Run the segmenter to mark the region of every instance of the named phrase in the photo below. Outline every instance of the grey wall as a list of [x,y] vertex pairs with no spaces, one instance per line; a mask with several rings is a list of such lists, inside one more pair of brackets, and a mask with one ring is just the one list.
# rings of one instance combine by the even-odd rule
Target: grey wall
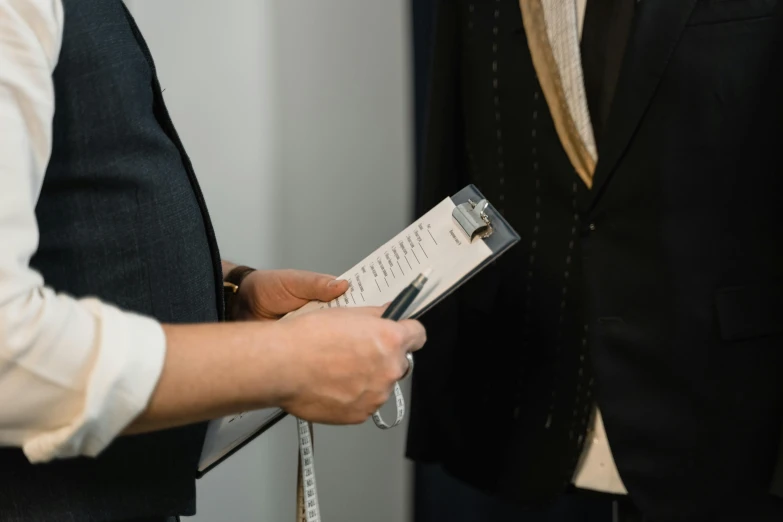
[[[209,206],[224,258],[260,267],[293,267],[339,274],[409,223],[412,185],[412,147],[408,4],[405,0],[127,0],[154,55],[170,112],[193,161]],[[317,478],[324,522],[368,521],[399,522],[410,520],[410,466],[403,458],[405,425],[383,433],[370,422],[358,427],[317,427],[315,436]],[[198,522],[294,521],[297,430],[292,418],[286,420],[198,482]]]

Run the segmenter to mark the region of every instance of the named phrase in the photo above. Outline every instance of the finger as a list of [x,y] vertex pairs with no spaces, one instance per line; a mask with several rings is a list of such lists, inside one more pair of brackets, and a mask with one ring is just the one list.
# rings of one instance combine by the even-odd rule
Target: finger
[[413,354],[409,352],[405,354],[405,359],[403,362],[403,372],[401,376],[400,380],[407,378],[413,370],[414,365],[414,361]]
[[[398,362],[396,375],[395,382],[403,381],[410,373],[413,369],[413,357],[412,352],[408,352],[401,354],[396,358]],[[408,357],[412,358],[409,361]]]
[[404,352],[412,352],[421,349],[425,343],[427,338],[425,329],[419,321],[410,319],[397,322],[397,325],[404,330],[404,334],[402,346]]

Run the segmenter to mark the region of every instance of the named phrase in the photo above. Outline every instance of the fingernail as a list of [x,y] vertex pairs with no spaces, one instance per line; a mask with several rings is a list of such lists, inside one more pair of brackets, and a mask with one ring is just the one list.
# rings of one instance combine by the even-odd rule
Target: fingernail
[[333,287],[337,285],[340,281],[341,280],[335,279],[331,281],[327,284],[327,287]]

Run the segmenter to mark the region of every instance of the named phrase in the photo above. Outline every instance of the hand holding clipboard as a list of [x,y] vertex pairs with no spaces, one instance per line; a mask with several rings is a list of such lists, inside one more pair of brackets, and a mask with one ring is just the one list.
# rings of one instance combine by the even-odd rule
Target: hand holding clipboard
[[[331,302],[311,302],[287,317],[321,308],[367,306],[379,306],[391,302],[384,314],[390,319],[417,318],[450,294],[518,242],[520,237],[473,185],[469,185],[456,194],[444,200],[339,277],[349,282],[349,291]],[[238,421],[236,416],[210,422],[198,471],[201,476],[279,421],[287,414],[277,408],[244,413]],[[312,433],[307,422],[299,421],[301,467],[300,497],[302,512],[310,522],[320,519],[315,485],[314,470],[306,465],[312,462]],[[398,413],[394,423],[386,425],[378,412],[372,416],[376,424],[384,430],[396,426],[404,416],[404,400],[397,384],[394,396]],[[413,290],[405,290],[429,268],[426,285]],[[409,353],[409,373],[413,358]]]

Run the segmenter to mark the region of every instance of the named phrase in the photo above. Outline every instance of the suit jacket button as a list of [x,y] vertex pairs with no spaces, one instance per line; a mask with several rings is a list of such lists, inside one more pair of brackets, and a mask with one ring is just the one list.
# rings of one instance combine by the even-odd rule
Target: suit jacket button
[[590,223],[588,227],[590,231],[595,231],[596,227],[595,223]]

